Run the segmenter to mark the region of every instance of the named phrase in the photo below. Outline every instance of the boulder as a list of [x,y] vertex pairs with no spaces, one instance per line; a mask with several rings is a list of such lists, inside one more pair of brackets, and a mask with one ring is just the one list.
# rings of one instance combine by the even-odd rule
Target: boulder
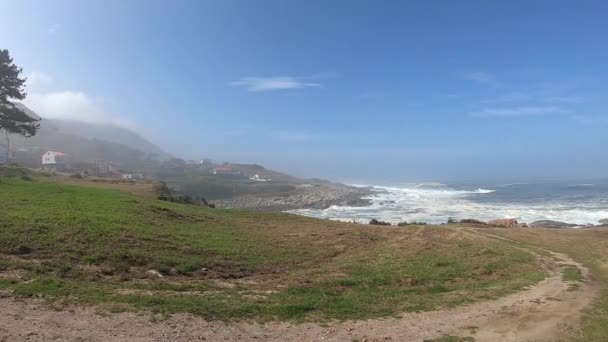
[[369,223],[371,225],[377,225],[390,226],[391,224],[392,223],[382,221],[375,219],[371,219]]
[[459,221],[461,222],[459,223],[466,224],[480,224],[485,225],[486,223],[482,221],[474,219],[463,219]]
[[154,279],[158,279],[163,278],[162,274],[155,270],[149,270],[145,272],[145,273],[148,278]]
[[517,219],[513,218],[510,218],[506,219],[499,219],[490,221],[486,224],[498,227],[511,228],[518,227],[519,225]]
[[564,222],[549,220],[540,220],[538,221],[533,222],[529,225],[532,227],[539,228],[572,228],[577,227],[580,225],[566,223]]

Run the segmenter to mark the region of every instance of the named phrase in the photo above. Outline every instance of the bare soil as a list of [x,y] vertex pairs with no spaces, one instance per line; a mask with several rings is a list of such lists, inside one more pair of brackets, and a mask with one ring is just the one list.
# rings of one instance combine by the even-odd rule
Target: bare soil
[[[325,324],[272,322],[263,324],[251,322],[236,322],[230,323],[205,320],[188,314],[177,314],[163,319],[147,314],[125,313],[101,315],[92,309],[76,308],[57,312],[40,302],[28,301],[24,302],[9,298],[0,298],[0,341],[213,341],[421,341],[448,336],[472,337],[476,341],[559,341],[577,333],[583,308],[587,307],[598,294],[600,287],[593,279],[588,269],[564,254],[545,251],[537,257],[550,276],[541,282],[523,291],[494,300],[443,310],[421,313],[408,313],[396,318],[356,321],[330,322]],[[573,266],[579,269],[585,280],[575,283],[564,280],[563,270]]]

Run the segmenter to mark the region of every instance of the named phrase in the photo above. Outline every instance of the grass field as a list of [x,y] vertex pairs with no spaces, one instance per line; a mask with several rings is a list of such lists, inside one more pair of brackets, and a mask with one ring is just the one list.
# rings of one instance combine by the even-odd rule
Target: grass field
[[[497,297],[520,289],[543,278],[544,274],[532,256],[509,243],[477,237],[458,228],[412,226],[407,228],[383,227],[340,223],[284,214],[212,209],[159,201],[112,189],[102,189],[62,184],[42,177],[29,181],[14,177],[5,177],[0,179],[0,287],[4,295],[20,297],[42,297],[55,306],[78,304],[92,305],[106,311],[141,310],[163,313],[187,312],[210,318],[225,320],[251,318],[259,320],[278,319],[301,320],[358,319],[398,315],[403,312],[429,310]],[[151,275],[150,270],[158,271],[163,277]]]

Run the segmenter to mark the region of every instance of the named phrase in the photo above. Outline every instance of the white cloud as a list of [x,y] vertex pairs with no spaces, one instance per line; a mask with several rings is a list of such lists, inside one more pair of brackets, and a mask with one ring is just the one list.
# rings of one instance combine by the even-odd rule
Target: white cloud
[[585,102],[587,100],[583,97],[579,96],[557,96],[555,97],[551,97],[544,99],[544,102],[553,103],[573,104],[577,104]]
[[538,116],[554,114],[561,114],[569,112],[559,107],[551,106],[529,106],[525,107],[503,108],[489,108],[474,112],[470,113],[472,116],[483,117],[513,117],[534,116]]
[[56,119],[76,120],[97,123],[108,123],[126,126],[130,126],[129,122],[110,114],[102,109],[93,99],[83,92],[65,91],[57,91],[59,92],[39,93],[32,93],[27,96],[23,103],[43,118]]
[[285,131],[281,131],[276,133],[278,139],[283,141],[292,142],[305,142],[309,141],[313,139],[313,136],[309,134],[304,132]]
[[463,77],[468,80],[480,83],[494,86],[498,85],[498,82],[493,74],[487,73],[485,72],[476,71],[472,72],[464,73]]
[[52,78],[48,75],[42,72],[34,71],[26,75],[27,80],[26,83],[26,87],[27,91],[32,92],[42,91],[52,83]]
[[56,23],[52,25],[47,29],[48,34],[52,35],[56,33],[61,29],[61,25],[57,23]]
[[233,86],[240,86],[245,88],[251,92],[256,92],[291,89],[297,89],[313,87],[321,87],[321,84],[317,83],[307,82],[302,81],[303,78],[299,78],[286,76],[282,76],[278,77],[244,77],[236,81],[229,83]]

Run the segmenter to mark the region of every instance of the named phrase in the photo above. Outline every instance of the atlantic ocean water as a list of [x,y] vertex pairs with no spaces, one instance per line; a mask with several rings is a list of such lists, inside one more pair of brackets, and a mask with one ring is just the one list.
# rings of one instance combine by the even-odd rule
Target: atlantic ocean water
[[365,223],[372,219],[377,219],[393,223],[419,221],[435,224],[444,223],[450,218],[457,220],[473,218],[484,221],[506,218],[516,218],[519,222],[528,223],[541,220],[550,220],[581,225],[598,225],[600,220],[608,219],[608,180],[591,182],[567,181],[549,181],[509,183],[464,183],[460,184],[422,183],[406,183],[388,186],[384,185],[352,184],[361,187],[371,187],[373,194],[368,197],[371,201],[372,205],[361,207],[333,206],[326,209],[304,209],[291,211],[301,215],[345,221],[353,221]]

